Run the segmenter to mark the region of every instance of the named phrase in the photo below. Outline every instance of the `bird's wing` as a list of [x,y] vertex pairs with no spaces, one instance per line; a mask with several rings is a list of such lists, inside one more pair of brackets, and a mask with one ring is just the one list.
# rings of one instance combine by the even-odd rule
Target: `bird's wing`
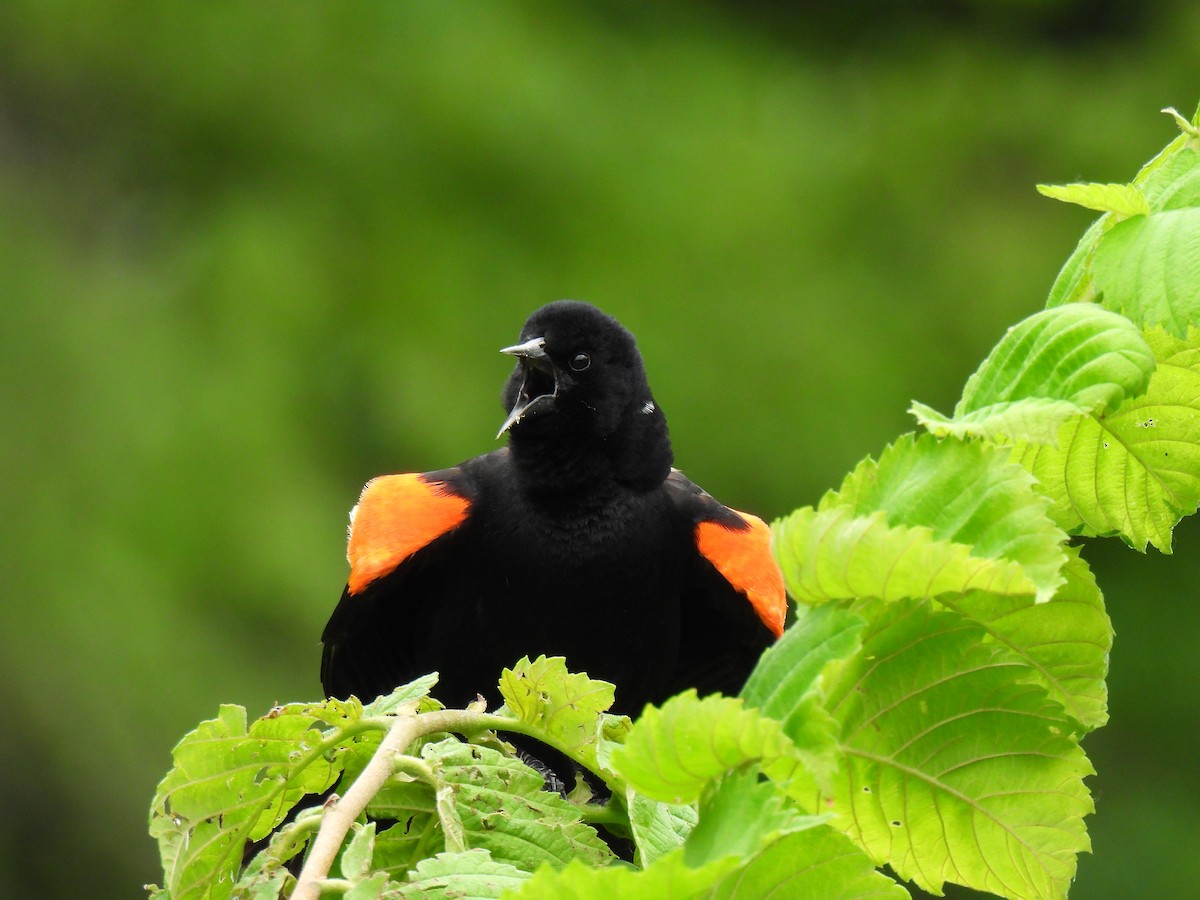
[[351,513],[347,557],[351,567],[347,588],[351,595],[360,594],[374,581],[390,573],[415,553],[462,523],[466,518],[471,503],[458,468],[434,473],[389,475],[376,478],[367,483]]
[[747,600],[760,621],[776,638],[782,633],[787,608],[785,590],[781,572],[771,553],[771,532],[759,517],[726,507],[678,471],[673,469],[667,480],[667,488],[678,509],[693,522],[693,534],[697,550],[731,587]]
[[431,545],[444,545],[468,517],[476,491],[464,466],[428,473],[385,475],[368,482],[351,514],[347,554],[351,572],[341,598],[322,634],[321,682],[327,695],[343,697],[354,694],[366,701],[423,672],[412,672],[412,661],[407,658],[405,636],[419,611],[397,601],[412,581],[436,557],[445,556]]

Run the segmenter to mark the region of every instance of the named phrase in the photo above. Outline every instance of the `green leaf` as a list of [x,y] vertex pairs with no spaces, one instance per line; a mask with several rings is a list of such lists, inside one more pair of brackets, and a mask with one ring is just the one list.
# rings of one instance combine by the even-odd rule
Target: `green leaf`
[[824,900],[905,900],[910,896],[907,890],[885,874],[877,871],[871,859],[841,832],[829,826],[818,826],[811,829],[790,833],[771,843],[741,867],[723,877],[709,896],[713,900],[758,900],[769,897],[816,898]]
[[1070,416],[1082,412],[1081,408],[1067,401],[1038,398],[1029,398],[995,404],[967,413],[948,417],[926,405],[913,401],[908,410],[926,430],[937,437],[980,438],[996,441],[1007,439],[1020,439],[1041,443],[1053,443],[1057,435],[1058,427]]
[[985,641],[983,628],[952,612],[933,612],[928,602],[905,601],[888,605],[879,604],[860,653],[844,664],[830,688],[830,708],[843,726],[842,741],[847,763],[838,786],[837,803],[846,830],[879,863],[888,863],[898,875],[938,894],[946,880],[1020,900],[1064,897],[1076,868],[1076,854],[1090,849],[1082,819],[1093,810],[1083,779],[1093,770],[1071,735],[1075,725],[1045,694],[1021,659],[995,641]]
[[486,849],[472,849],[455,853],[443,853],[421,861],[410,875],[405,884],[397,886],[394,894],[388,895],[403,898],[443,898],[447,900],[495,900],[507,892],[519,889],[531,876],[529,872],[493,859]]
[[429,693],[439,680],[436,672],[421,677],[407,684],[398,687],[390,693],[379,697],[364,707],[362,715],[370,717],[379,716],[396,713],[398,709],[408,704],[423,700],[428,697]]
[[1037,312],[1010,330],[968,381],[951,420],[915,402],[911,411],[934,434],[1053,443],[1060,424],[1073,415],[1092,412],[1103,413],[1115,408],[1126,399],[1144,393],[1155,366],[1154,355],[1136,326],[1124,317],[1090,304],[1072,304]]
[[1148,214],[1150,209],[1145,196],[1135,185],[1123,184],[1073,183],[1065,185],[1037,185],[1038,192],[1053,199],[1082,206],[1086,208],[1103,212],[1111,212],[1122,217],[1127,217]]
[[[983,443],[906,435],[884,450],[878,462],[868,458],[848,476],[837,493],[825,495],[818,508],[818,513],[844,506],[863,519],[882,511],[889,526],[931,530],[904,535],[921,551],[931,542],[927,538],[968,546],[970,556],[981,559],[1005,560],[1018,564],[1041,598],[1049,597],[1061,581],[1059,570],[1065,561],[1062,545],[1066,536],[1047,516],[1047,500],[1034,490],[1030,474],[1007,460],[1007,450]],[[855,548],[854,528],[836,520],[828,524],[848,529],[839,541],[843,551],[830,567],[848,577],[866,570],[871,576],[864,587],[870,588],[882,580],[880,566],[846,555]],[[877,519],[860,528],[863,538],[882,544],[903,560],[903,548],[896,536],[881,533]],[[1004,587],[988,586],[990,590],[1014,591],[1017,579],[1008,570],[989,573]],[[918,569],[909,569],[911,575],[921,576]],[[944,558],[946,548],[937,549]]]
[[827,821],[831,816],[802,815],[772,783],[760,780],[758,768],[731,772],[720,779],[705,794],[700,806],[699,822],[688,837],[684,849],[685,862],[692,867],[699,867],[732,854],[746,859],[755,855],[764,844],[783,834],[815,827]]
[[1092,263],[1092,278],[1099,295],[1099,302],[1106,308],[1122,314],[1142,326],[1160,325],[1177,338],[1184,338],[1190,326],[1200,325],[1200,207],[1165,211],[1119,223],[1102,236],[1096,247]]
[[375,846],[376,824],[371,822],[365,825],[354,823],[352,836],[341,854],[340,863],[343,877],[350,880],[362,880],[370,871]]
[[1189,135],[1181,134],[1143,168],[1133,182],[1140,187],[1154,211],[1177,209],[1200,206],[1200,151]]
[[504,669],[498,686],[508,709],[515,718],[534,727],[547,741],[590,768],[596,768],[596,744],[601,716],[612,704],[614,699],[614,686],[607,682],[591,679],[585,674],[570,674],[564,658],[539,656],[533,663],[526,656],[511,669]]
[[811,784],[797,782],[791,790],[792,796],[803,800],[806,791],[811,799],[821,792],[828,793],[839,761],[837,737],[838,726],[825,707],[820,675],[830,662],[847,657],[858,649],[865,620],[837,606],[828,604],[810,609],[801,607],[796,621],[773,646],[766,651],[744,686],[741,695],[748,705],[781,722],[811,780]]
[[385,895],[385,891],[395,887],[395,883],[390,883],[386,873],[377,873],[371,876],[359,881],[342,896],[347,900],[377,900]]
[[[433,793],[426,785],[424,789],[430,809],[396,817],[396,823],[378,834],[375,841],[375,850],[372,864],[374,869],[385,872],[393,879],[399,879],[421,860],[442,851],[445,845],[439,819],[433,807]],[[373,803],[369,810],[370,814],[388,819],[393,818],[382,811],[376,811]]]
[[557,871],[545,866],[539,869],[520,891],[504,895],[505,899],[536,900],[662,900],[686,900],[708,896],[712,888],[724,876],[737,867],[738,857],[729,856],[700,868],[692,868],[683,860],[683,851],[679,850],[660,859],[641,871],[619,865],[597,870],[577,861]]
[[1037,589],[1020,564],[1015,561],[973,556],[971,546],[936,540],[929,527],[889,526],[884,511],[857,518],[852,509],[837,506],[819,513],[809,506],[774,524],[775,549],[790,595],[799,602],[811,604],[873,596],[889,601],[912,597],[935,596],[943,592],[982,589],[1004,594],[1029,594]]
[[245,842],[267,836],[306,793],[319,793],[332,785],[339,768],[320,752],[323,726],[349,724],[362,714],[360,704],[331,700],[323,704],[294,704],[276,708],[247,728],[246,711],[240,706],[222,706],[217,718],[204,722],[181,740],[173,752],[174,767],[158,787],[151,813],[150,832],[158,840],[168,889],[176,900],[194,897],[227,898],[237,875]]
[[[558,794],[540,790],[545,780],[526,764],[490,748],[465,743],[450,738],[422,747],[422,757],[431,765],[440,786],[434,797],[444,826],[448,820],[461,831],[462,848],[488,849],[494,859],[531,872],[544,862],[560,867],[576,857],[595,865],[606,865],[612,858],[611,852],[592,828],[582,822],[579,809]],[[447,849],[454,849],[447,841]]]
[[763,655],[743,687],[741,696],[747,704],[788,725],[793,711],[805,697],[818,687],[821,673],[829,662],[847,657],[858,649],[865,620],[834,605],[801,611],[796,622]]
[[644,867],[680,848],[698,821],[698,813],[694,805],[669,804],[653,800],[631,789],[625,793],[632,834],[639,853],[639,862]]
[[1099,727],[1107,721],[1107,694],[1105,681],[1114,630],[1104,608],[1103,597],[1087,564],[1079,557],[1077,548],[1067,548],[1070,557],[1063,571],[1066,580],[1049,603],[1037,604],[1032,596],[1002,596],[981,592],[938,597],[939,604],[966,616],[983,626],[989,636],[1023,659],[1052,698],[1087,731]]
[[795,758],[795,748],[785,734],[780,723],[744,706],[742,700],[714,695],[700,700],[693,689],[668,700],[661,708],[648,706],[633,726],[624,745],[613,750],[612,763],[617,773],[625,778],[630,787],[652,798],[675,804],[694,802],[711,780],[724,773],[756,761],[770,762]]
[[1050,515],[1066,531],[1088,535],[1118,535],[1137,550],[1149,543],[1165,553],[1170,553],[1172,528],[1181,518],[1194,512],[1200,500],[1200,330],[1193,329],[1185,342],[1154,328],[1144,334],[1159,363],[1145,395],[1127,401],[1103,418],[1079,415],[1061,426],[1057,447],[1017,443],[1011,457],[1039,479],[1039,490],[1051,500]]
[[1096,245],[1100,238],[1113,222],[1113,217],[1106,214],[1094,221],[1084,234],[1060,270],[1050,290],[1047,307],[1055,307],[1063,304],[1079,302],[1089,302],[1095,299],[1095,289],[1092,283],[1091,270],[1091,261]]

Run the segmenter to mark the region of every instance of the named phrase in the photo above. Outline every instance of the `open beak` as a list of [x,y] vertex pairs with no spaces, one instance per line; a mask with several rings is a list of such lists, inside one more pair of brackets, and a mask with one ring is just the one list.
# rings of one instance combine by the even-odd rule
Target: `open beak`
[[523,380],[513,407],[497,434],[497,439],[523,418],[539,401],[553,400],[558,391],[558,381],[554,366],[545,350],[545,338],[537,337],[520,344],[504,348],[500,352],[516,357],[523,372]]

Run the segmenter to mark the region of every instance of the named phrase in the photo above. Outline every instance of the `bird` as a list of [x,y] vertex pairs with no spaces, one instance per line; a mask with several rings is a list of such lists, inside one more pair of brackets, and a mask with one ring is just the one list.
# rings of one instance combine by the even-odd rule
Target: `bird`
[[636,339],[617,319],[580,300],[557,300],[538,309],[524,323],[517,343],[500,350],[516,361],[501,394],[506,415],[498,434],[508,445],[442,470],[383,475],[367,482],[351,514],[347,548],[349,579],[322,635],[321,681],[327,696],[372,698],[429,672],[440,674],[434,696],[449,706],[463,706],[480,696],[494,701],[501,671],[523,657],[562,656],[569,669],[615,685],[613,712],[632,716],[687,689],[736,696],[762,653],[782,634],[787,606],[783,579],[770,551],[770,529],[759,517],[726,507],[676,469],[665,414],[652,394]]

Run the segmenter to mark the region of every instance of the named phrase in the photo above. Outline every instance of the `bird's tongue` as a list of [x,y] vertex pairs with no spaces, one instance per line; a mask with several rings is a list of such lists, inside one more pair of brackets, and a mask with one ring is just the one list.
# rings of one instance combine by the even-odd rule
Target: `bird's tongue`
[[557,392],[557,384],[553,374],[528,361],[522,360],[525,377],[513,407],[497,434],[498,439],[533,409],[540,401],[553,399]]

